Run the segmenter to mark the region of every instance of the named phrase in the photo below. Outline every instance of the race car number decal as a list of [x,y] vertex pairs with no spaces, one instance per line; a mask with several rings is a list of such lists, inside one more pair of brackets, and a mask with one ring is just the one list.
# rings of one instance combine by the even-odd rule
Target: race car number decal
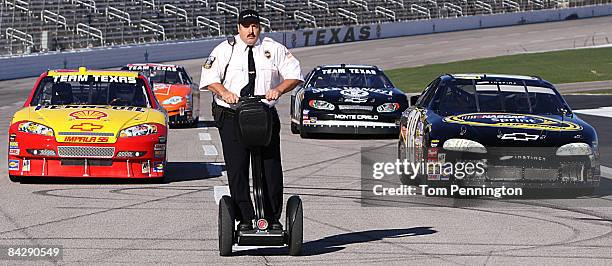
[[523,114],[488,113],[487,113],[469,113],[471,114],[466,114],[444,117],[443,122],[461,124],[476,126],[499,127],[542,130],[553,131],[578,131],[582,130],[582,126],[568,121],[562,121],[555,119],[535,115]]

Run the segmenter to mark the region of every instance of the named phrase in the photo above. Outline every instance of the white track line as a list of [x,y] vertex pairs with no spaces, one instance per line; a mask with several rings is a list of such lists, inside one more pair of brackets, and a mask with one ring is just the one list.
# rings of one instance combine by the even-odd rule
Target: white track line
[[200,141],[210,141],[211,139],[211,137],[209,133],[199,133],[199,137]]
[[209,156],[217,156],[218,154],[218,152],[215,146],[213,145],[202,145],[204,151],[204,155]]
[[612,107],[599,107],[601,108],[592,109],[588,109],[574,110],[575,113],[583,114],[588,115],[598,116],[605,117],[612,117]]

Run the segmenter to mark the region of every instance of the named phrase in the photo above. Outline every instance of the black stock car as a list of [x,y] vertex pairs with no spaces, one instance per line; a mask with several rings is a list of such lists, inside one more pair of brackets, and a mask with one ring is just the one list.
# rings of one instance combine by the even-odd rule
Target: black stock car
[[[426,184],[430,186],[448,186],[452,184],[469,187],[486,187],[557,188],[576,189],[581,192],[590,192],[599,185],[600,171],[597,134],[594,128],[575,115],[553,85],[537,77],[479,74],[447,75],[439,77],[429,84],[422,95],[410,97],[411,107],[404,112],[400,123],[401,129],[398,150],[399,161],[425,162],[414,180],[412,173],[400,176],[403,184]],[[461,162],[481,163],[481,171],[462,169],[460,175],[457,166],[452,170],[450,164]]]
[[381,69],[375,66],[361,65],[349,65],[348,64],[320,66],[311,71],[306,77],[304,85],[294,91],[291,98],[291,129],[294,134],[300,133],[303,138],[312,133],[360,134],[399,134],[399,120],[403,111],[408,107],[408,102],[404,93],[395,87]]

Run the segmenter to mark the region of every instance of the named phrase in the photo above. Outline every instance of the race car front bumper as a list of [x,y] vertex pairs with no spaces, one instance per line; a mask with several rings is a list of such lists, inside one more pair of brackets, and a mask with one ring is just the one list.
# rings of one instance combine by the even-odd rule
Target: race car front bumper
[[[453,175],[446,175],[442,172],[432,174],[428,172],[427,177],[428,184],[439,186],[447,186],[451,184],[457,184],[467,187],[510,187],[532,189],[571,189],[594,188],[599,186],[601,174],[599,162],[597,156],[556,156],[553,151],[557,148],[517,148],[488,148],[488,154],[478,154],[447,151],[441,148],[428,148],[427,162],[440,164],[451,163],[455,169]],[[478,173],[467,173],[464,169],[460,179],[457,175],[458,164],[464,167],[470,163],[476,166],[480,164],[485,171]]]
[[378,134],[382,135],[391,134],[399,134],[399,126],[394,123],[355,121],[318,120],[316,124],[302,124],[301,130],[303,130],[307,133],[316,133],[339,134]]
[[166,157],[166,127],[160,127],[162,131],[152,135],[124,138],[119,138],[114,144],[66,143],[58,143],[53,136],[46,136],[23,133],[11,130],[10,134],[11,138],[8,157],[9,175],[20,177],[50,177],[73,178],[159,178],[164,177]]

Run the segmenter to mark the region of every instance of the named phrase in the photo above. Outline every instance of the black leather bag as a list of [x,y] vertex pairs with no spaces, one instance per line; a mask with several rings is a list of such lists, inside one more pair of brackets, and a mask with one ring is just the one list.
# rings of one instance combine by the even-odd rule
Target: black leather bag
[[238,134],[240,143],[246,146],[253,147],[262,146],[266,146],[270,143],[272,134],[273,125],[272,112],[268,106],[259,100],[247,101],[240,103],[236,111],[236,117],[238,128]]

